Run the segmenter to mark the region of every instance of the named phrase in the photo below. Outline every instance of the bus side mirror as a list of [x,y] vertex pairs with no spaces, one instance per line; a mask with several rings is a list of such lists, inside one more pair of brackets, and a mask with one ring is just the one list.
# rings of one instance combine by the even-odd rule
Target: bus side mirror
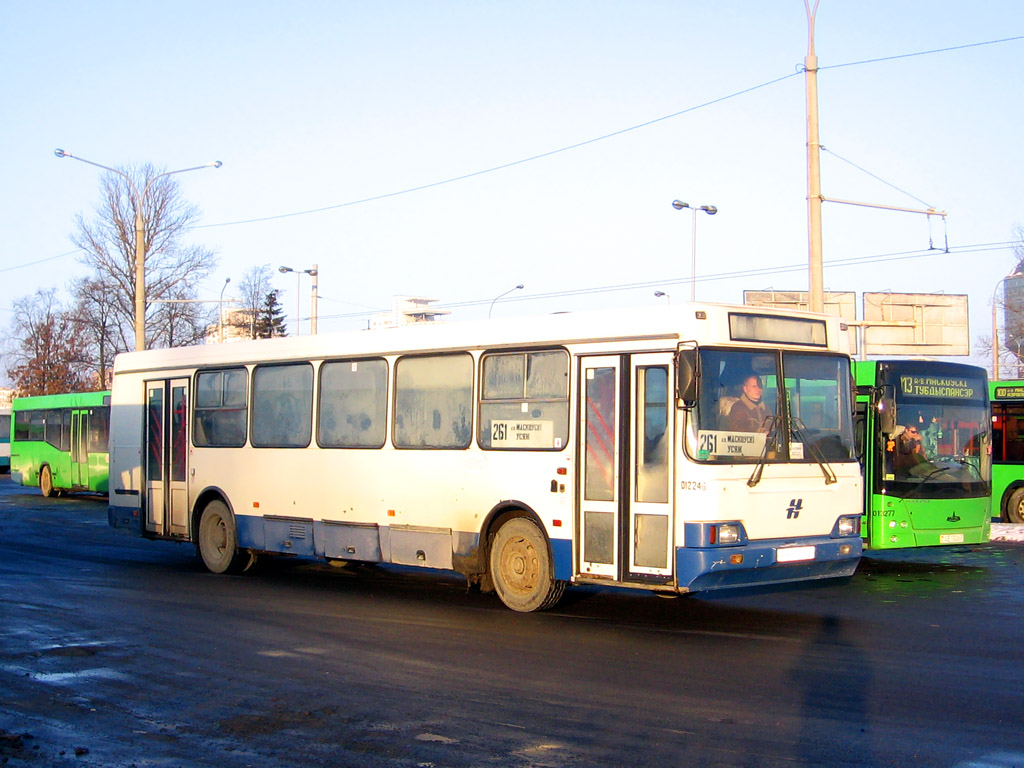
[[894,399],[890,397],[880,397],[877,404],[877,409],[879,428],[882,433],[886,435],[891,435],[895,430],[897,423],[897,413]]
[[696,404],[697,396],[697,382],[698,378],[697,365],[697,349],[680,349],[677,358],[678,373],[677,378],[677,399],[685,409]]

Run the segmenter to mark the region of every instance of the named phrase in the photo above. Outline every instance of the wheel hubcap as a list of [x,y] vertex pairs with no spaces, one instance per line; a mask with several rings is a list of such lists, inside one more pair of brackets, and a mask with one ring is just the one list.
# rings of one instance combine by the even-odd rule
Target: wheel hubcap
[[508,542],[504,548],[503,555],[505,580],[509,587],[519,592],[529,592],[533,590],[538,582],[539,562],[535,549],[527,539],[517,538]]

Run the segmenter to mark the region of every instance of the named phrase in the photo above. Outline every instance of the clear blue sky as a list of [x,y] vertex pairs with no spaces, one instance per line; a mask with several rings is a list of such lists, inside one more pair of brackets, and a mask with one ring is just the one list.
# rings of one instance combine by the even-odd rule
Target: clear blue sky
[[[491,299],[520,282],[527,286],[494,309],[503,316],[654,303],[657,289],[681,301],[689,296],[691,214],[671,208],[673,198],[719,206],[719,215],[698,219],[697,299],[741,302],[743,289],[805,289],[807,252],[805,82],[799,69],[807,48],[806,14],[801,0],[558,2],[264,2],[71,2],[0,0],[3,178],[0,199],[0,325],[9,323],[11,302],[42,287],[63,287],[83,269],[69,239],[75,216],[96,206],[101,170],[52,155],[55,146],[106,165],[149,162],[171,171],[219,158],[224,167],[178,176],[184,195],[204,211],[193,239],[217,251],[221,262],[199,295],[216,300],[227,276],[236,284],[252,263],[320,268],[320,331],[365,327],[368,311],[387,309],[394,294],[428,296],[453,307],[453,320],[485,317]],[[923,205],[840,160],[845,158],[948,215],[948,239],[956,254],[925,251],[946,242],[941,220],[826,204],[824,211],[825,289],[963,293],[970,296],[972,341],[990,333],[990,301],[998,279],[1013,267],[1013,227],[1023,222],[1024,39],[898,59],[893,57],[1024,35],[1024,7],[1016,0],[948,1],[821,0],[817,18],[823,193],[831,197],[913,207]],[[290,321],[296,312],[296,278],[276,274]],[[678,113],[682,114],[576,148],[519,162]],[[403,194],[396,193],[510,164],[499,170]],[[308,316],[309,280],[302,278],[302,316]],[[630,290],[593,290],[639,284]]]

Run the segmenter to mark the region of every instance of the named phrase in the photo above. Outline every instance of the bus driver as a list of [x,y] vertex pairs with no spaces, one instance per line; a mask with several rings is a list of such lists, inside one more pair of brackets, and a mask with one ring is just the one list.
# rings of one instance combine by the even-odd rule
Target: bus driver
[[742,388],[742,394],[730,409],[727,420],[727,426],[730,431],[749,432],[765,431],[767,427],[767,421],[771,414],[762,400],[762,385],[759,375],[750,375],[744,381]]

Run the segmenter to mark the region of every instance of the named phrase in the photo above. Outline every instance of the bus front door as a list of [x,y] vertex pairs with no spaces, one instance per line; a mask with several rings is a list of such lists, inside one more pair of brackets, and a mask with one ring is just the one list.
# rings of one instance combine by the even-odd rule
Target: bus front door
[[87,488],[89,484],[88,449],[89,419],[89,410],[71,409],[70,455],[71,479],[71,487]]
[[146,530],[162,537],[177,538],[189,538],[187,478],[187,401],[188,379],[173,379],[146,382],[146,500]]
[[583,358],[579,380],[581,408],[579,558],[581,576],[628,582],[670,582],[673,572],[672,550],[673,528],[672,504],[673,410],[670,406],[672,355],[665,353]]

